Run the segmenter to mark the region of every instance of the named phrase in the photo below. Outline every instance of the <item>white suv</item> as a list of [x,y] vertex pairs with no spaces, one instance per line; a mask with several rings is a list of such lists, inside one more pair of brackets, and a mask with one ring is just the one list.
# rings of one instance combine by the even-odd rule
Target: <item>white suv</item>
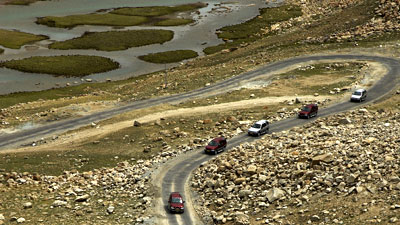
[[252,127],[248,129],[248,135],[253,136],[259,136],[268,132],[269,130],[269,122],[266,120],[259,120],[261,121],[257,121]]
[[367,91],[364,89],[359,89],[355,90],[353,94],[352,93],[350,101],[354,101],[361,102],[365,100],[367,96]]

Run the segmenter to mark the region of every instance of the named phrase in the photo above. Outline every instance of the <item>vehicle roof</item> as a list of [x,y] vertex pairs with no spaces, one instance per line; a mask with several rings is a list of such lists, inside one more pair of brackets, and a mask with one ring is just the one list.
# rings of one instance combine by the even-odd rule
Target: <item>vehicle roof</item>
[[318,105],[316,104],[308,104],[304,105],[305,107],[316,106]]
[[260,120],[254,123],[259,124],[261,124],[269,121],[265,120]]
[[218,141],[225,140],[225,137],[218,137],[213,139],[214,141]]
[[360,91],[358,92],[367,91],[364,89],[356,89],[355,92]]
[[179,192],[173,192],[169,195],[171,195],[171,197],[177,197],[182,198],[182,197]]

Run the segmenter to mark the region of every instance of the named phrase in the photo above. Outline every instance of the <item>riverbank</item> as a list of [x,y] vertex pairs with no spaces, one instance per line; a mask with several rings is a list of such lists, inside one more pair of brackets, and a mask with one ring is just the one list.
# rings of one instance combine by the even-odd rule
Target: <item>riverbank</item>
[[[127,7],[132,6],[152,6],[146,1],[135,1],[135,5],[130,1],[124,0],[99,2],[95,5],[80,2],[75,5],[82,4],[86,7],[73,8],[68,5],[73,3],[77,0],[39,2],[26,7],[8,6],[0,11],[0,27],[9,30],[17,29],[28,33],[45,35],[50,39],[27,45],[17,50],[5,48],[4,53],[0,55],[0,61],[25,58],[36,56],[83,55],[95,55],[109,58],[121,64],[120,69],[103,73],[93,74],[82,79],[75,79],[58,77],[57,79],[39,74],[22,72],[0,68],[2,83],[7,87],[0,90],[0,94],[6,94],[11,92],[32,91],[37,91],[54,88],[64,87],[68,84],[73,85],[85,83],[87,78],[94,82],[105,82],[109,80],[123,80],[128,78],[162,70],[176,66],[178,63],[172,63],[159,65],[142,61],[138,57],[151,53],[168,52],[179,50],[192,50],[203,56],[202,50],[206,47],[223,42],[214,33],[217,28],[233,23],[240,23],[253,17],[258,14],[258,8],[267,5],[262,0],[253,0],[249,2],[223,3],[212,0],[207,7],[202,8],[190,14],[196,22],[189,25],[179,26],[157,27],[135,26],[123,27],[96,26],[86,25],[68,29],[40,26],[34,23],[37,17],[42,17],[50,15],[58,15],[62,16],[93,13],[102,9],[112,9],[123,5]],[[82,36],[85,32],[96,33],[101,33],[113,30],[122,31],[142,30],[144,29],[156,29],[169,30],[174,33],[174,38],[163,44],[155,44],[146,46],[131,48],[122,51],[110,52],[91,50],[64,50],[48,49],[49,45],[56,41],[59,43]],[[177,3],[190,3],[192,0],[181,0]],[[60,12],[59,8],[68,8]],[[117,49],[125,49],[123,45]],[[161,6],[167,3],[157,3]],[[183,17],[180,12],[177,17]],[[89,48],[99,48],[94,45]],[[272,2],[271,6],[277,4]]]

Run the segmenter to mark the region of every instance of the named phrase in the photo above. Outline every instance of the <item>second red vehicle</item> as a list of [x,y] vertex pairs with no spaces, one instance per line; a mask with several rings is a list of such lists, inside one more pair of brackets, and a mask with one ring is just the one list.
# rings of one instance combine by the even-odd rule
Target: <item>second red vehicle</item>
[[208,144],[205,148],[205,153],[207,153],[216,154],[225,150],[227,145],[227,142],[225,138],[223,137],[217,137],[219,138],[215,138],[211,141]]
[[304,106],[303,107],[300,112],[299,110],[298,117],[301,118],[305,118],[309,119],[309,118],[317,116],[318,110],[318,105],[316,104],[309,104]]

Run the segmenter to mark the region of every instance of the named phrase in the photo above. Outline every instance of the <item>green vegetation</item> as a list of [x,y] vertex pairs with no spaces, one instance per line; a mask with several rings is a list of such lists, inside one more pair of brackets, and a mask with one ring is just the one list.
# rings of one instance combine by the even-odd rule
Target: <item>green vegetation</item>
[[185,19],[178,18],[174,19],[167,19],[154,23],[155,26],[177,26],[189,24],[194,22],[194,20],[190,19]]
[[161,16],[179,12],[189,11],[204,7],[207,5],[203,3],[196,3],[194,4],[189,4],[173,6],[162,6],[142,7],[138,7],[130,8],[132,7],[123,8],[119,8],[112,11],[111,13],[123,15],[134,16],[141,16],[150,17]]
[[0,48],[0,53],[1,55],[4,51],[5,50]]
[[198,56],[197,52],[190,50],[176,50],[174,51],[169,51],[165,52],[153,53],[147,55],[141,56],[139,56],[139,59],[149,62],[156,63],[170,63],[179,62],[183,60],[193,58]]
[[[377,3],[373,1],[368,1],[362,4],[343,10],[333,16],[320,18],[322,19],[314,22],[308,29],[300,29],[290,32],[286,32],[278,36],[272,35],[264,38],[261,36],[245,48],[239,48],[234,53],[224,54],[215,54],[202,58],[197,58],[183,65],[168,71],[168,89],[162,89],[164,71],[143,75],[125,80],[102,83],[94,83],[43,91],[26,93],[18,93],[0,96],[0,108],[6,108],[16,104],[36,101],[40,99],[47,100],[72,97],[78,98],[82,101],[90,101],[92,98],[86,98],[86,94],[95,92],[99,93],[104,92],[108,93],[97,96],[100,100],[111,100],[119,98],[123,101],[130,100],[138,100],[157,96],[184,92],[202,87],[208,83],[212,83],[235,76],[259,66],[285,58],[307,54],[314,54],[334,50],[352,48],[375,47],[380,45],[384,46],[390,42],[397,43],[400,38],[400,33],[385,33],[377,37],[372,37],[362,41],[358,41],[358,47],[352,42],[313,44],[301,42],[309,37],[319,37],[343,30],[347,30],[369,21],[373,15],[368,12],[373,12]],[[386,48],[374,48],[374,51],[382,51],[382,55],[388,53]],[[32,108],[31,113],[44,111],[43,107],[38,109]],[[12,115],[18,116],[20,112],[13,111]],[[48,105],[47,109],[53,108]]]
[[94,25],[117,26],[132,26],[141,24],[147,21],[147,17],[137,16],[130,16],[120,15],[107,13],[105,14],[93,14],[79,15],[75,15],[60,17],[53,16],[43,17],[37,19],[36,23],[49,26],[51,27],[72,28],[79,25]]
[[[103,153],[100,147],[95,153],[89,150],[82,150],[78,151],[73,149],[61,152],[53,151],[35,153],[35,152],[30,153],[16,154],[6,156],[2,155],[0,158],[3,158],[0,163],[0,168],[10,171],[18,171],[22,172],[27,171],[32,171],[39,174],[58,175],[62,174],[63,171],[69,171],[72,169],[80,169],[86,171],[96,168],[105,167],[110,167],[115,166],[121,160],[128,160],[131,156],[123,154],[109,152],[108,154]],[[118,155],[117,159],[113,158]],[[98,147],[98,144],[93,147]],[[26,157],[21,157],[23,155]]]
[[119,68],[119,63],[113,61],[107,58],[98,56],[68,55],[70,56],[37,56],[23,59],[19,60],[12,60],[8,61],[0,62],[0,66],[25,72],[36,73],[40,73],[51,74],[57,76],[76,77],[80,77],[95,73],[104,72]]
[[1,29],[0,30],[0,45],[4,46],[5,47],[14,49],[18,49],[23,45],[46,39],[48,39],[48,37],[43,35],[37,35],[16,31],[12,31]]
[[8,2],[7,0],[5,4],[10,5],[31,5],[29,4],[34,3],[38,1],[47,1],[45,0],[9,0]]
[[59,17],[55,16],[49,16],[37,18],[36,23],[52,27],[68,28],[72,28],[79,25],[89,25],[120,26],[132,26],[146,24],[146,25],[167,26],[177,26],[192,23],[193,19],[170,18],[158,17],[178,12],[189,11],[206,6],[206,4],[200,3],[191,4],[174,6],[137,7],[133,8],[123,8],[115,9],[109,13],[95,13],[79,15],[72,15]]
[[[237,47],[244,43],[248,43],[252,42],[257,39],[260,39],[261,34],[258,34],[267,27],[270,28],[274,24],[281,21],[285,21],[302,15],[301,8],[297,6],[289,5],[285,5],[280,7],[274,8],[266,8],[260,9],[260,15],[244,23],[225,27],[221,28],[219,31],[218,37],[226,40],[230,40],[232,41],[216,46],[208,47],[203,51],[207,54],[211,54],[219,51],[225,49]],[[272,35],[272,33],[268,35]]]
[[[186,145],[194,138],[198,136],[212,136],[219,132],[215,130],[215,122],[217,121],[223,121],[230,116],[235,115],[241,120],[249,120],[252,118],[264,118],[272,115],[279,109],[279,105],[270,104],[268,108],[256,107],[245,110],[240,110],[240,115],[237,115],[238,110],[222,112],[175,117],[167,118],[161,121],[161,127],[152,123],[145,123],[138,127],[133,126],[113,132],[101,137],[97,136],[88,138],[82,143],[69,145],[66,150],[61,151],[56,149],[48,151],[30,152],[24,152],[8,154],[0,154],[0,168],[9,171],[23,172],[28,171],[35,173],[50,175],[59,175],[66,171],[77,170],[82,172],[105,167],[113,167],[122,161],[128,161],[151,158],[156,154],[163,150],[164,142],[173,147],[179,149],[179,146]],[[206,119],[214,122],[208,123],[198,123],[199,120],[204,120]],[[148,109],[139,114],[148,114],[152,112]],[[179,138],[185,132],[185,139]],[[145,146],[147,148],[148,152],[143,151]],[[131,115],[131,119],[139,115]],[[199,129],[192,129],[195,125]],[[237,127],[241,125],[236,122]],[[174,129],[180,131],[175,133]],[[219,129],[223,130],[225,128],[221,127]]]
[[345,64],[340,62],[338,63],[328,63],[314,64],[306,67],[302,67],[285,73],[279,74],[267,80],[263,80],[262,78],[256,80],[253,82],[260,84],[269,84],[268,86],[264,87],[243,88],[239,90],[235,90],[215,96],[211,98],[206,98],[196,99],[194,104],[192,99],[179,105],[182,107],[189,107],[206,106],[214,103],[215,99],[219,103],[223,103],[232,102],[250,99],[250,96],[253,95],[258,98],[267,97],[292,96],[296,94],[300,96],[305,95],[312,95],[317,92],[321,95],[331,95],[329,92],[335,88],[339,88],[347,87],[360,79],[360,69],[366,64],[357,62],[349,62]]
[[80,37],[69,40],[58,42],[52,43],[49,47],[53,49],[93,49],[105,51],[112,51],[125,50],[132,47],[136,47],[158,43],[161,44],[165,42],[170,41],[173,37],[173,31],[165,30],[131,30],[129,31],[118,31],[98,32],[92,33],[88,32],[84,34]]
[[[66,87],[47,90],[31,92],[21,92],[4,95],[0,95],[0,108],[6,108],[15,105],[19,103],[26,103],[36,101],[40,99],[45,100],[57,100],[63,98],[70,98],[82,96],[86,96],[91,93],[96,92],[103,90],[111,91],[113,89],[109,86],[119,85],[123,81],[115,81],[117,82],[105,83],[87,83],[79,85]],[[75,103],[80,103],[84,101],[107,100],[113,100],[118,98],[111,96],[102,96],[94,99],[93,97],[87,98],[83,98],[79,101],[75,100],[74,102],[64,101],[58,102],[54,101],[50,104],[53,106],[36,107],[31,110],[26,110],[25,112],[21,112],[20,116],[27,115],[30,113],[34,114],[34,113],[48,110],[55,107],[63,107],[63,106]]]

